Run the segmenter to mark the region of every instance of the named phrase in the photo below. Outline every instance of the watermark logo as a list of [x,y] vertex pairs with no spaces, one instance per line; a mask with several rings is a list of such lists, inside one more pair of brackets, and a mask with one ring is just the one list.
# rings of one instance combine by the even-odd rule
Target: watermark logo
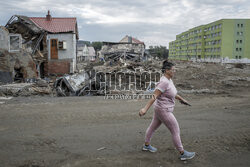
[[115,100],[113,99],[118,100],[134,100],[147,99],[151,99],[153,95],[151,94],[106,94],[104,97],[105,100]]
[[[161,77],[161,73],[159,72],[142,72],[139,70],[134,71],[136,72],[121,72],[123,71],[105,73],[103,72],[95,72],[94,75],[90,81],[90,86],[91,84],[89,91],[99,91],[103,92],[104,98],[105,99],[147,99],[152,97],[150,96],[149,96],[154,90]],[[93,76],[93,71],[91,75],[89,72],[89,76]]]

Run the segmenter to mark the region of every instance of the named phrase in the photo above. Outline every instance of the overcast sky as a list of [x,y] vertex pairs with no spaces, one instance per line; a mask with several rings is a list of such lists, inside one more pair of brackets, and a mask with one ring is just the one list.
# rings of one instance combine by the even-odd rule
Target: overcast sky
[[47,10],[50,10],[52,17],[76,17],[78,23],[79,35],[81,40],[96,41],[104,41],[117,42],[126,35],[130,35],[144,41],[147,46],[156,45],[168,46],[168,42],[175,40],[176,35],[193,27],[212,22],[224,18],[250,18],[250,0],[184,0],[62,0],[58,1],[46,0],[0,0],[0,25],[4,26],[12,15],[25,15],[31,17],[45,17]]

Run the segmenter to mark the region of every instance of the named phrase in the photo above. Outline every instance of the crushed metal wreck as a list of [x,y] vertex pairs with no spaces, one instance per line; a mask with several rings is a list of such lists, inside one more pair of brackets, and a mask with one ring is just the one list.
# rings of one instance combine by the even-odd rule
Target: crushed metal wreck
[[56,89],[57,96],[77,96],[96,95],[104,95],[108,90],[109,89],[102,75],[97,74],[93,71],[90,71],[86,72],[78,73],[71,75],[67,75],[59,78],[55,81],[54,85],[55,91]]

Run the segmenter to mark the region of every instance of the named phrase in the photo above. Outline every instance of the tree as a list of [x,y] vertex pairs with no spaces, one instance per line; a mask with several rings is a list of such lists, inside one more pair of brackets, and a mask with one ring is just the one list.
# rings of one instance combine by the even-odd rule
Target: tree
[[149,46],[149,52],[154,58],[157,57],[161,59],[167,59],[168,57],[168,49],[164,46]]
[[96,51],[97,51],[101,50],[103,43],[99,41],[95,41],[97,42],[92,42],[92,45]]

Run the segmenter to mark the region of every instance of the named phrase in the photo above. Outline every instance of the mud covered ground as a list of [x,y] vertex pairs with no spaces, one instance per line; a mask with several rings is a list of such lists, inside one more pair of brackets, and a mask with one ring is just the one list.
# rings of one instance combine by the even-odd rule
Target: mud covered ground
[[[142,152],[141,150],[146,129],[150,123],[153,113],[153,108],[142,119],[138,115],[139,109],[145,105],[148,100],[106,100],[102,97],[61,97],[41,96],[15,97],[8,100],[4,97],[0,97],[0,167],[94,167],[98,166],[107,167],[113,166],[118,167],[164,167],[168,166],[217,167],[225,166],[232,167],[250,167],[250,65],[238,65],[206,63],[176,62],[177,71],[174,81],[178,91],[193,105],[190,107],[181,105],[177,102],[174,113],[180,125],[183,144],[185,149],[196,152],[196,158],[182,163],[178,158],[178,153],[173,146],[170,133],[167,128],[163,125],[156,131],[152,139],[152,145],[158,148],[158,152],[154,153]],[[156,63],[149,68],[160,69],[160,63]]]
[[142,152],[141,149],[143,143],[145,131],[151,120],[153,112],[152,107],[145,117],[140,118],[137,111],[146,104],[147,100],[104,100],[103,97],[41,97],[37,96],[25,97],[16,97],[9,100],[0,100],[5,102],[0,105],[0,167],[94,167],[98,166],[107,167],[114,166],[123,167],[158,167],[175,166],[210,167],[223,166],[234,167],[238,166],[243,167],[250,166],[250,94],[250,89],[246,87],[243,89],[237,89],[225,94],[184,94],[184,97],[188,99],[192,104],[191,108],[177,103],[174,113],[180,125],[183,144],[185,149],[198,153],[195,158],[184,163],[178,159],[178,153],[173,146],[170,134],[167,128],[163,125],[156,131],[152,139],[152,144],[159,149],[157,153]]

